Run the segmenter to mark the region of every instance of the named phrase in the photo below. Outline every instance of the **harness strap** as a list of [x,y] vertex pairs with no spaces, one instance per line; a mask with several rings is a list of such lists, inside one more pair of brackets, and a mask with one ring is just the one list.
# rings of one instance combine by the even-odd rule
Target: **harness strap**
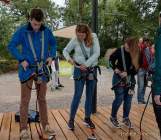
[[85,58],[86,61],[91,55],[92,57],[93,51],[93,45],[90,49],[90,56],[88,58],[88,56],[85,49],[85,43],[84,42],[80,42],[79,40],[80,47]]
[[[128,72],[127,71],[125,60],[124,48],[122,46],[121,48],[121,53],[123,65],[124,71]],[[131,76],[129,75],[130,76],[126,76],[126,80],[127,84],[131,79]]]
[[[28,37],[29,43],[31,45],[29,45],[32,51],[34,58],[35,62],[37,62],[38,61],[36,53],[34,47],[31,35],[32,34],[28,33]],[[41,53],[41,60],[45,59],[44,58],[44,31],[42,31],[42,40]]]

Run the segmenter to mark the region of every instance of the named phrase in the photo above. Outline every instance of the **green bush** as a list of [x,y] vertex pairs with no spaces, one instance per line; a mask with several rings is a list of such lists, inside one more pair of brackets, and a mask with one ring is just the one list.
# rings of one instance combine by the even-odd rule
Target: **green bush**
[[99,59],[99,64],[100,66],[104,66],[107,67],[108,66],[108,62],[106,58],[104,57],[103,57]]
[[1,60],[0,63],[0,74],[7,73],[8,72],[17,70],[17,65],[18,65],[17,61],[13,60]]

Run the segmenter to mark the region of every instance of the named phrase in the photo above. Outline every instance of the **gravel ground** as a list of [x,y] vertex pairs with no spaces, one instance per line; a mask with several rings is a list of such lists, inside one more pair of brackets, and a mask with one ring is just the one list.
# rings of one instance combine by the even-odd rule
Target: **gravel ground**
[[[17,111],[19,110],[20,96],[20,86],[18,78],[17,73],[9,73],[0,76],[0,112]],[[68,77],[62,77],[60,78],[61,82],[65,87],[60,90],[59,90],[52,92],[50,89],[50,85],[51,83],[48,84],[47,99],[48,104],[49,108],[55,108],[53,109],[60,108],[69,108],[72,99],[73,93],[73,80]],[[104,106],[112,104],[113,96],[114,95],[110,88],[111,88],[111,85],[112,71],[102,67],[102,75],[99,75],[98,78],[98,100],[97,104],[100,106]],[[30,103],[30,108],[32,109],[36,108],[35,107],[36,94],[34,90],[32,93],[32,97]],[[80,106],[83,106],[84,105],[85,95],[83,94],[81,101]],[[136,102],[136,93],[133,101]],[[149,90],[149,88],[147,91],[148,94]]]

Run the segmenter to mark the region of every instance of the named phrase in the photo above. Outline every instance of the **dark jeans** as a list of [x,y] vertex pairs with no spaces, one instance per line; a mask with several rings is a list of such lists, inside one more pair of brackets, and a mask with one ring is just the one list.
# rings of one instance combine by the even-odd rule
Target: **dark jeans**
[[154,95],[152,95],[153,107],[156,119],[160,132],[160,137],[161,135],[161,106],[156,104],[154,100]]
[[[117,113],[123,101],[124,101],[123,106],[123,118],[127,118],[129,117],[130,109],[131,109],[132,95],[130,95],[128,94],[129,88],[128,88],[124,86],[122,87],[118,85],[119,86],[116,86],[114,90],[115,96],[115,98],[112,104],[112,110],[111,115],[113,118],[117,118]],[[114,74],[113,79],[113,85],[118,82],[120,78],[119,79],[118,75]]]
[[85,110],[85,117],[90,117],[92,112],[92,100],[94,93],[94,89],[96,85],[96,79],[92,80],[86,80],[82,78],[81,77],[81,72],[79,68],[74,68],[74,79],[78,79],[76,80],[74,80],[74,91],[75,89],[73,99],[71,105],[70,115],[70,119],[74,119],[80,102],[81,97],[83,93],[84,86],[86,83],[86,93]]

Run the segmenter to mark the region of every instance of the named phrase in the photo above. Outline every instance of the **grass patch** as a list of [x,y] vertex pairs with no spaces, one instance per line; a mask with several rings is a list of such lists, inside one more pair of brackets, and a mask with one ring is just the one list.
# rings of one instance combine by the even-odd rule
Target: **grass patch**
[[[0,74],[2,74],[12,71],[16,71],[18,67],[18,62],[15,60],[0,60]],[[63,76],[71,76],[72,72],[72,70],[73,66],[69,63],[68,62],[63,60],[64,61],[60,61],[60,75]]]
[[0,60],[0,74],[7,73],[8,72],[17,70],[17,66],[18,64],[16,60]]
[[[73,71],[73,66],[69,63],[66,61],[62,60],[62,62],[61,60],[59,66],[60,64],[60,76],[71,76]],[[108,67],[108,62],[106,58],[102,57],[103,58],[99,59],[99,65],[102,66]]]
[[101,57],[103,58],[100,58],[98,64],[99,66],[103,66],[108,67],[108,61],[105,57]]
[[60,64],[60,76],[69,76],[70,77],[72,73],[73,69],[73,66],[69,63],[66,61],[62,60],[62,62],[61,60],[59,66]]

